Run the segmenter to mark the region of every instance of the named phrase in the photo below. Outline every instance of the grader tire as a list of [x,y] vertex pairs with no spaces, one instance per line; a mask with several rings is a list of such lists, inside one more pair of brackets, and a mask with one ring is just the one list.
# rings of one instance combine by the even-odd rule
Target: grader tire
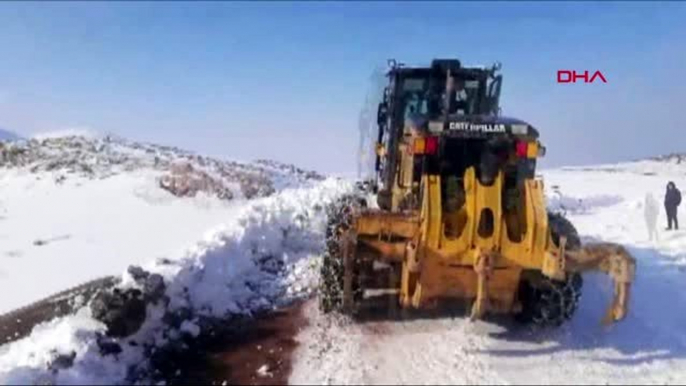
[[570,250],[577,250],[581,248],[581,241],[577,231],[573,224],[568,219],[557,213],[548,213],[548,221],[551,232],[552,239],[556,245],[559,245],[559,240],[560,236],[566,236],[567,238],[566,248]]
[[[340,249],[341,235],[352,227],[353,211],[357,208],[366,207],[366,202],[357,195],[345,195],[327,207],[326,243],[320,270],[319,295],[319,308],[323,313],[342,312],[344,291],[344,266],[343,257]],[[362,292],[359,282],[359,270],[355,267],[353,277],[353,290],[354,300],[360,301]]]
[[[570,273],[564,281],[553,280],[544,276],[541,272],[532,273],[534,280],[523,281],[520,287],[519,297],[522,304],[522,311],[516,318],[519,322],[545,327],[558,327],[572,318],[578,308],[583,282],[581,275],[577,273]],[[553,241],[558,244],[560,236],[567,236],[566,248],[572,250],[581,248],[581,243],[577,232],[572,223],[561,215],[549,213],[549,224]]]

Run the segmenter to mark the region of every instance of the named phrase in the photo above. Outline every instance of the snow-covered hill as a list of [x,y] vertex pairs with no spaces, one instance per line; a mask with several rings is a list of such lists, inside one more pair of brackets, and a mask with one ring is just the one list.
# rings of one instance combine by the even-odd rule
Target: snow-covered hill
[[47,173],[58,184],[73,176],[91,180],[100,180],[126,173],[146,171],[154,174],[160,186],[178,196],[193,196],[200,192],[226,199],[263,197],[285,188],[300,185],[305,182],[324,179],[315,172],[302,170],[294,166],[267,160],[260,160],[250,163],[220,160],[199,155],[173,147],[136,142],[108,135],[79,135],[57,136],[47,134],[28,140],[0,144],[0,167],[38,174]]
[[[320,175],[291,166],[269,161],[246,163],[219,160],[200,156],[174,148],[134,142],[106,136],[57,136],[45,135],[38,139],[0,144],[0,293],[12,293],[12,296],[0,296],[0,314],[97,277],[122,273],[129,264],[140,264],[149,260],[169,256],[192,244],[211,228],[233,217],[246,200],[269,196],[288,188],[310,186],[323,179]],[[28,281],[41,285],[27,285]]]
[[[686,314],[680,311],[686,304],[686,231],[660,232],[660,241],[649,241],[643,217],[643,200],[648,192],[661,200],[667,180],[686,187],[686,166],[670,158],[629,163],[542,171],[550,209],[567,213],[585,240],[603,240],[623,243],[638,260],[638,271],[629,315],[623,322],[606,329],[599,322],[612,294],[611,282],[601,275],[587,275],[580,309],[573,320],[558,330],[528,330],[498,318],[470,323],[464,316],[356,324],[318,313],[314,302],[306,306],[308,325],[297,337],[300,344],[292,361],[291,383],[298,384],[522,383],[669,384],[686,382]],[[159,180],[134,177],[138,172],[159,178],[161,172],[151,165],[100,180],[74,171],[60,184],[52,178],[36,181],[29,162],[1,180],[9,186],[24,186],[11,199],[16,203],[25,192],[37,192],[26,202],[35,202],[46,189],[52,195],[68,186],[71,192],[46,198],[40,212],[52,220],[58,201],[71,208],[99,191],[87,192],[89,186],[132,200],[122,217],[97,215],[83,227],[121,222],[120,229],[135,226],[139,239],[176,229],[171,224],[194,210],[156,222],[156,216],[204,203],[218,225],[184,252],[159,252],[167,246],[162,238],[146,257],[123,249],[124,244],[111,244],[115,252],[107,258],[141,264],[143,269],[132,269],[120,275],[119,296],[139,296],[148,306],[145,314],[135,313],[136,334],[123,338],[107,332],[98,307],[82,307],[78,312],[38,326],[29,337],[0,347],[0,383],[129,383],[136,380],[157,380],[150,372],[150,362],[165,363],[165,351],[169,346],[192,339],[204,330],[206,318],[228,318],[275,307],[316,291],[316,270],[323,243],[323,206],[352,187],[346,181],[313,179],[253,200],[227,200],[211,194],[201,200],[202,194],[192,199],[173,196],[159,188]],[[67,243],[83,237],[61,238],[54,232],[33,248],[64,247],[59,256],[68,256]],[[116,198],[109,200],[112,213],[122,212]],[[94,247],[85,257],[100,256],[107,251]],[[65,220],[44,229],[59,229],[75,220]],[[86,205],[97,212],[106,201]],[[143,208],[163,206],[151,215]],[[47,262],[56,250],[41,257]],[[65,208],[59,216],[69,216]],[[658,221],[665,223],[664,212]]]

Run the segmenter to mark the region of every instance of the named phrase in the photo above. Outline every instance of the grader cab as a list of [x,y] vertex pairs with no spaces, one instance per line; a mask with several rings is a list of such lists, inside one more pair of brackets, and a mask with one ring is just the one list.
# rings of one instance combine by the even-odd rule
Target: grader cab
[[536,129],[524,121],[500,116],[499,99],[502,82],[499,65],[488,68],[466,68],[457,60],[434,60],[429,67],[406,67],[393,63],[388,73],[388,83],[378,111],[378,140],[376,144],[376,178],[365,185],[365,190],[343,197],[329,208],[326,251],[321,270],[320,308],[325,312],[339,311],[353,315],[373,290],[391,293],[393,305],[408,309],[430,308],[447,299],[460,299],[471,303],[471,318],[479,318],[488,313],[510,313],[523,321],[546,325],[559,325],[574,315],[581,292],[583,271],[603,271],[613,279],[615,287],[614,299],[604,319],[607,323],[621,320],[627,313],[630,286],[635,274],[635,261],[622,246],[611,244],[582,245],[574,227],[565,217],[547,212],[542,181],[535,176],[536,160],[546,153]]

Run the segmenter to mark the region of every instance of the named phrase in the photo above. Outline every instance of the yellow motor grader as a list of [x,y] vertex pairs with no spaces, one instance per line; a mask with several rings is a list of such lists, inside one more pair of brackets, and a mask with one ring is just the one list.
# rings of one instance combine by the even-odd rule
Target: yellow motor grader
[[375,177],[365,182],[357,192],[344,196],[328,208],[327,244],[321,269],[320,302],[321,311],[354,314],[372,291],[390,293],[394,307],[409,309],[433,308],[442,300],[459,299],[471,302],[471,318],[479,318],[488,313],[508,313],[525,322],[556,327],[571,318],[577,308],[582,286],[581,272],[602,270],[614,280],[614,300],[603,320],[607,323],[621,320],[627,313],[630,287],[635,275],[635,261],[621,245],[602,243],[583,246],[573,225],[561,215],[547,212],[543,182],[535,176],[536,159],[546,154],[536,129],[522,120],[500,116],[499,100],[502,80],[500,66],[468,68],[455,59],[436,59],[427,67],[410,67],[391,62],[383,98],[378,107]]

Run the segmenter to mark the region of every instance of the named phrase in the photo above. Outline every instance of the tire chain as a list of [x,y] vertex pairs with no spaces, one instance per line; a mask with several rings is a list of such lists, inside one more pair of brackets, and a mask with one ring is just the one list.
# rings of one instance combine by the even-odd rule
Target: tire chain
[[565,281],[555,281],[546,278],[542,286],[533,290],[533,298],[536,300],[531,317],[531,321],[536,324],[542,326],[546,326],[557,327],[570,320],[576,311],[581,297],[581,289],[583,281],[579,274],[573,274]]
[[[343,283],[344,273],[343,260],[340,254],[340,235],[352,226],[353,212],[357,207],[365,207],[366,203],[358,195],[350,194],[342,197],[327,207],[326,247],[323,258],[320,274],[319,299],[320,309],[325,313],[340,310],[343,302]],[[354,294],[356,300],[361,299],[362,291],[360,283],[355,283]]]
[[[520,321],[546,327],[557,327],[571,319],[578,308],[583,282],[581,275],[577,273],[570,273],[565,281],[559,281],[548,278],[539,273],[539,284],[535,288],[527,284],[524,289],[527,293],[525,297],[529,303],[525,308],[520,316]],[[572,223],[560,214],[549,213],[549,224],[554,242],[559,244],[559,237],[563,235],[567,237],[567,249],[577,249],[581,247],[581,242],[577,232]]]

